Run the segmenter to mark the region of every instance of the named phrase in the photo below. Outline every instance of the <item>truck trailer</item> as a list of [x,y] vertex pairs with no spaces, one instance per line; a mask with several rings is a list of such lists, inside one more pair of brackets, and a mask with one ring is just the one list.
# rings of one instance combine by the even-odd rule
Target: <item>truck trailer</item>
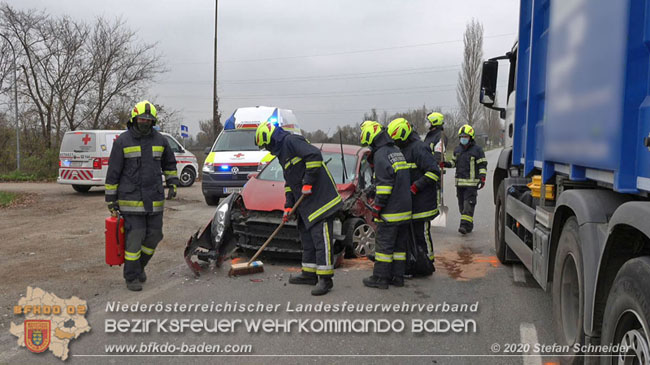
[[[583,345],[622,345],[623,351],[586,356],[578,350],[561,359],[567,363],[650,364],[650,201],[648,197],[650,188],[650,0],[521,0],[518,39],[513,48],[504,55],[483,62],[480,102],[485,106],[499,111],[505,120],[505,147],[501,152],[493,178],[495,210],[495,251],[502,264],[521,262],[544,290],[552,294],[556,343],[578,349]],[[499,66],[509,73],[505,105],[499,105],[497,78]]]

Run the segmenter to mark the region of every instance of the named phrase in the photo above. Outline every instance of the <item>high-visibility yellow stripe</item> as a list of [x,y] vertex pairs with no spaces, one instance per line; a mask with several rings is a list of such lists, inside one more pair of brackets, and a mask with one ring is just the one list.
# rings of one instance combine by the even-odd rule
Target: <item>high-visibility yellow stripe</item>
[[425,176],[435,181],[437,181],[439,180],[438,176],[434,173],[430,171],[425,173]]
[[142,244],[141,249],[142,253],[149,255],[153,255],[155,251],[155,249],[150,248],[143,245]]
[[419,219],[423,218],[432,217],[438,214],[439,213],[439,209],[436,209],[432,210],[423,212],[415,213],[412,215],[412,219]]
[[320,269],[316,270],[317,275],[321,276],[324,275],[332,275],[334,274],[334,270],[333,269],[323,270]]
[[331,249],[329,231],[327,222],[325,222],[323,226],[325,242],[326,254],[326,261],[327,265],[331,265]]
[[381,217],[385,219],[388,222],[396,222],[403,221],[411,219],[411,211],[407,211],[409,212],[393,213],[385,214],[381,214]]
[[470,157],[470,173],[469,178],[470,180],[474,180],[476,176],[475,169],[475,159],[474,157]]
[[321,166],[322,166],[323,162],[321,161],[311,161],[306,163],[306,168],[308,169],[313,168],[317,168]]
[[485,169],[479,169],[479,174],[487,174],[487,170]]
[[105,189],[108,190],[117,190],[119,185],[120,184],[105,184]]
[[406,166],[411,169],[417,169],[418,167],[416,163],[406,163]]
[[142,201],[134,201],[122,200],[118,200],[118,204],[122,207],[142,207],[144,206],[144,202]]
[[173,176],[177,176],[177,170],[165,170],[164,173],[166,177]]
[[405,261],[406,259],[406,253],[404,252],[394,252],[393,255],[393,260],[398,261]]
[[337,193],[337,196],[332,200],[308,216],[308,220],[311,222],[315,219],[340,202],[341,202],[341,197]]
[[389,255],[377,252],[375,254],[375,260],[381,262],[391,263],[393,260],[393,254]]
[[288,161],[284,166],[284,169],[286,169],[290,166],[291,162],[292,161]]
[[473,217],[468,215],[461,215],[461,220],[464,220],[469,222],[473,222]]
[[485,158],[481,158],[475,161],[477,162],[475,163],[479,164],[485,162],[487,162],[487,159]]
[[288,186],[286,187],[285,188],[285,193],[290,192],[292,191],[290,187]]
[[396,172],[403,169],[407,169],[409,168],[408,164],[404,161],[400,161],[392,164],[392,167],[395,172]]
[[164,146],[152,146],[152,152],[162,152],[160,153],[164,152]]
[[305,272],[315,273],[317,269],[317,265],[316,264],[302,263],[302,271]]
[[141,152],[141,146],[132,146],[130,147],[124,147],[123,149],[123,153],[126,154],[127,154],[135,152]]
[[125,251],[125,260],[134,261],[139,260],[139,259],[141,255],[141,251],[140,250],[136,252],[131,252]]
[[301,161],[302,161],[302,158],[298,157],[293,157],[295,158],[291,159],[291,163],[294,165],[295,165]]
[[376,194],[382,195],[382,194],[386,195],[390,195],[392,192],[393,187],[392,186],[388,186],[378,185],[376,188]]

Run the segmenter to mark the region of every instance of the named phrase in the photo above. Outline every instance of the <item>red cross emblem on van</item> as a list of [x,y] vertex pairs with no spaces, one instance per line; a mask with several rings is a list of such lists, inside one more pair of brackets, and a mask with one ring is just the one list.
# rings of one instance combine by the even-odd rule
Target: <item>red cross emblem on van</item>
[[84,145],[87,145],[89,141],[90,143],[91,139],[87,133],[83,139],[82,137],[82,141],[84,142]]
[[238,159],[243,157],[245,155],[242,153],[236,153],[238,154],[234,154],[234,157]]

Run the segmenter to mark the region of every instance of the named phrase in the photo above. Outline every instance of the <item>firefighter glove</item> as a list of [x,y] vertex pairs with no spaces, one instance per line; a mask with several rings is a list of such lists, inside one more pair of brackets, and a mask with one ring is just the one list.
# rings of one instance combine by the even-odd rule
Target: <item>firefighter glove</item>
[[411,193],[414,195],[416,195],[418,193],[418,189],[416,185],[414,184],[412,184],[410,188]]
[[371,207],[371,211],[373,218],[378,219],[380,219],[380,212],[382,208],[382,207],[376,205],[372,205]]
[[114,202],[109,202],[107,203],[109,211],[111,214],[112,215],[116,215],[119,211],[119,206],[117,201],[112,201]]
[[485,177],[481,177],[480,180],[479,185],[478,183],[478,188],[479,190],[483,188],[485,185],[485,179],[486,181]]
[[312,193],[312,185],[306,185],[306,184],[302,186],[302,191],[301,191],[303,195],[311,195]]
[[452,163],[444,161],[446,162],[440,162],[439,165],[440,168],[450,168]]
[[292,208],[290,207],[288,207],[284,209],[283,218],[282,216],[282,221],[283,223],[287,223],[290,219],[290,215]]
[[175,198],[177,194],[177,187],[175,184],[171,184],[168,188],[169,188],[167,198],[167,200],[171,200]]

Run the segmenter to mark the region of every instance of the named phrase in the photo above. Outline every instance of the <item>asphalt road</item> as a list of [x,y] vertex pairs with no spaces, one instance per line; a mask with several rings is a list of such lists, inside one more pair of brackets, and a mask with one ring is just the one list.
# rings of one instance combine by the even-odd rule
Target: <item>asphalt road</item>
[[[73,364],[100,363],[242,363],[289,363],[366,364],[393,363],[442,364],[537,364],[560,361],[555,357],[521,353],[518,344],[553,344],[551,298],[520,265],[501,266],[494,255],[493,201],[491,178],[499,150],[486,152],[489,163],[488,185],[479,193],[474,232],[463,237],[458,232],[459,215],[453,184],[453,168],[446,173],[444,198],[449,210],[446,227],[433,228],[438,270],[432,277],[408,280],[406,287],[381,290],[366,288],[361,283],[362,278],[370,275],[370,262],[351,261],[335,272],[334,290],[324,297],[311,297],[309,287],[288,285],[288,276],[299,268],[298,262],[265,261],[265,273],[235,278],[227,278],[228,265],[198,278],[192,276],[182,260],[182,245],[178,243],[178,259],[174,265],[153,272],[141,293],[129,292],[119,284],[88,300],[88,319],[93,331],[82,335],[69,345],[71,356],[66,362]],[[242,323],[231,333],[194,333],[188,329],[181,333],[158,333],[154,325],[148,333],[106,333],[111,320],[168,319],[207,319],[212,327],[213,320],[309,320],[310,333],[299,333],[300,327],[296,324],[287,334],[282,327],[270,328],[270,333],[250,333]],[[125,304],[212,304],[226,303],[278,305],[272,312],[212,312],[166,313],[148,312],[128,313],[107,311],[107,307],[114,302]],[[109,354],[106,346],[136,344],[139,350],[153,343],[180,345],[184,344],[252,345],[250,354],[201,353],[197,354],[162,353]],[[417,309],[403,311],[321,312],[295,313],[298,305],[321,304],[417,304],[438,306],[438,311],[428,312]],[[396,326],[384,334],[372,331],[352,333],[319,333],[318,326],[325,320],[354,320],[358,323],[382,319]],[[58,360],[49,353],[35,355],[7,340],[5,332],[0,351],[0,362],[17,363],[52,363]],[[188,234],[206,223],[214,208],[196,203],[177,206],[175,214],[185,216]],[[446,321],[461,321],[470,330],[416,333],[417,321],[429,320],[429,331],[436,320],[437,331],[443,331]],[[463,313],[445,311],[445,304],[475,304]],[[516,352],[504,353],[509,348]]]

